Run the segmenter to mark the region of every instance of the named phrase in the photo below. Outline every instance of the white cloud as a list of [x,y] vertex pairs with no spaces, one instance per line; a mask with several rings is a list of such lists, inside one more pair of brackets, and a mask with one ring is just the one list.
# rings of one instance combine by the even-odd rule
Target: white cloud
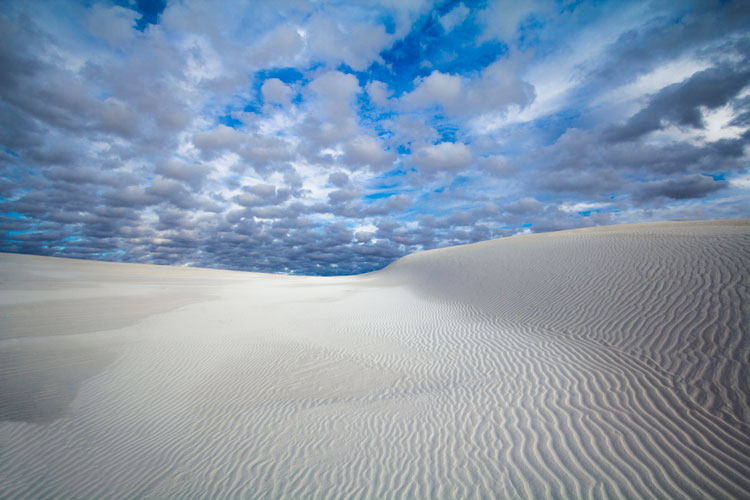
[[330,71],[319,75],[307,86],[304,119],[296,131],[301,137],[316,153],[322,148],[338,148],[341,143],[351,140],[359,133],[358,116],[353,106],[356,95],[361,89],[355,76],[337,71]]
[[451,113],[457,112],[460,108],[463,97],[462,88],[462,77],[455,75],[445,74],[438,71],[433,71],[430,75],[424,78],[417,80],[414,90],[401,98],[401,102],[409,109],[414,109],[425,108],[437,104],[441,105],[445,110]]
[[483,31],[480,39],[496,38],[510,44],[515,41],[517,31],[521,22],[532,13],[544,13],[554,6],[553,1],[537,0],[524,0],[526,1],[489,2],[488,7],[479,14],[477,18],[482,20],[484,25]]
[[406,109],[414,110],[440,105],[449,116],[476,116],[494,112],[504,113],[510,105],[525,106],[534,99],[534,88],[521,79],[521,67],[523,56],[510,59],[501,59],[487,66],[478,77],[471,79],[434,70],[429,76],[417,80],[413,91],[401,97],[400,101]]
[[592,102],[593,106],[606,105],[610,106],[615,103],[623,103],[627,105],[623,110],[624,114],[629,116],[637,112],[642,104],[642,98],[649,94],[653,94],[671,84],[680,82],[688,78],[697,72],[705,69],[710,66],[709,62],[689,56],[665,63],[648,73],[641,75],[634,81],[611,89],[597,96]]
[[735,188],[746,189],[750,189],[750,174],[745,174],[736,177],[729,180],[730,185]]
[[561,204],[559,208],[564,212],[569,213],[574,213],[598,210],[609,206],[609,203],[595,202],[579,202],[577,203],[565,203]]
[[373,61],[380,60],[379,53],[393,41],[393,35],[387,34],[385,28],[376,17],[365,21],[346,17],[346,12],[342,9],[333,11],[323,10],[316,13],[306,20],[304,24],[304,35],[306,54],[309,61],[325,61],[332,65],[343,63],[358,71],[364,71]]
[[463,3],[460,3],[446,14],[440,17],[439,20],[440,24],[442,25],[446,32],[450,32],[457,26],[463,23],[469,15],[470,11]]
[[381,107],[387,104],[391,94],[388,90],[386,83],[379,81],[372,81],[367,84],[366,89],[367,93],[370,98],[371,102]]
[[717,141],[723,139],[739,139],[747,129],[738,126],[732,125],[733,120],[737,117],[737,111],[729,104],[712,110],[704,108],[702,110],[703,119],[705,127],[705,139],[711,142]]

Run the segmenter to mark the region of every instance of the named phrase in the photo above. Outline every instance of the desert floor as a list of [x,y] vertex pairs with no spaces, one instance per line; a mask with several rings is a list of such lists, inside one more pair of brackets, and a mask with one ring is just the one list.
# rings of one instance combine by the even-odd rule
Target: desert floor
[[750,220],[626,225],[522,236],[408,255],[382,271],[354,277],[298,277],[0,254],[0,499],[204,498],[639,498],[750,498]]

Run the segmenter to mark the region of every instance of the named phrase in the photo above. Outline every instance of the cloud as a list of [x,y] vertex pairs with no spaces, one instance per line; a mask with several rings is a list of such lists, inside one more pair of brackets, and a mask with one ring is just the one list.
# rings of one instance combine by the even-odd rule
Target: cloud
[[412,160],[420,169],[425,171],[448,170],[459,170],[468,167],[473,161],[471,150],[465,144],[448,142],[443,142],[438,144],[425,146],[414,152]]
[[513,169],[501,155],[489,155],[480,159],[476,162],[480,168],[490,173],[501,175],[508,175],[513,173]]
[[334,172],[329,175],[328,181],[332,184],[337,187],[343,187],[347,185],[350,181],[348,175],[344,172]]
[[282,24],[267,32],[259,42],[250,48],[249,52],[251,60],[256,66],[275,66],[294,65],[295,60],[300,58],[305,47],[305,37],[303,32],[298,28],[292,25]]
[[750,9],[747,3],[739,1],[719,2],[706,2],[694,1],[676,5],[668,3],[654,3],[649,6],[653,10],[639,23],[637,28],[627,30],[606,48],[603,58],[589,69],[588,78],[600,81],[624,83],[635,80],[638,76],[651,71],[666,61],[674,60],[695,52],[709,52],[715,50],[738,34],[741,39],[750,15]]
[[194,134],[192,138],[192,143],[201,153],[201,158],[205,160],[214,159],[226,152],[232,152],[245,162],[238,168],[244,171],[244,166],[252,168],[262,173],[268,167],[291,160],[295,157],[294,145],[283,138],[273,135],[251,134],[234,129],[225,125],[221,124],[212,129]]
[[445,31],[449,32],[457,26],[461,25],[467,18],[471,11],[462,3],[460,3],[447,13],[440,17],[439,21]]
[[348,188],[343,188],[332,191],[328,193],[329,200],[333,203],[340,203],[352,200],[360,195],[359,189],[354,187],[350,187]]
[[416,79],[414,90],[400,98],[400,102],[408,109],[418,109],[439,106],[446,113],[451,116],[479,115],[490,112],[503,112],[511,105],[526,106],[534,100],[534,88],[521,78],[520,61],[514,60],[499,60],[489,65],[475,79],[433,71],[428,77]]
[[722,180],[717,181],[708,176],[694,175],[689,175],[668,179],[649,181],[638,184],[634,194],[634,198],[639,201],[645,201],[660,197],[675,199],[685,199],[702,198],[718,191],[727,186],[727,182]]
[[525,197],[513,202],[505,204],[503,208],[512,214],[519,215],[531,214],[540,210],[545,205],[532,197]]
[[366,90],[369,97],[372,103],[378,106],[385,106],[388,104],[388,100],[391,96],[391,94],[388,90],[386,82],[376,81],[372,81],[367,84]]
[[373,236],[373,233],[369,231],[359,231],[355,232],[355,237],[358,241],[362,243],[366,243],[372,240]]
[[485,10],[480,13],[478,17],[482,20],[483,26],[482,38],[497,38],[509,44],[515,42],[518,29],[522,22],[533,13],[541,14],[549,10],[553,7],[553,3],[548,1],[532,0],[534,1],[516,2],[490,2]]
[[746,185],[750,112],[747,27],[750,11],[745,2],[654,2],[606,3],[504,2],[436,4],[428,1],[297,2],[216,3],[205,0],[170,2],[148,13],[127,2],[29,2],[6,0],[0,9],[0,179],[0,251],[87,258],[308,274],[346,274],[374,270],[409,252],[525,232],[657,219],[748,217]]
[[104,40],[112,47],[118,47],[133,40],[135,36],[134,30],[132,29],[138,16],[135,11],[118,6],[106,6],[102,4],[94,4],[88,12],[84,21],[86,26],[91,34]]
[[264,101],[273,104],[278,104],[288,106],[291,104],[291,89],[278,78],[270,78],[264,82],[261,88],[261,92]]
[[386,32],[384,25],[370,22],[356,22],[344,24],[333,17],[324,13],[319,13],[311,18],[305,25],[305,42],[313,60],[326,60],[334,63],[341,62],[358,71],[364,70],[374,61],[379,59],[379,54],[394,38]]
[[367,136],[357,136],[344,146],[343,164],[348,167],[367,166],[376,171],[383,170],[391,166],[395,160],[395,155],[389,151],[385,151],[382,145],[372,138]]
[[173,158],[161,161],[156,167],[155,172],[165,177],[181,181],[197,190],[203,185],[212,170],[210,166],[199,164],[189,164]]
[[195,134],[192,141],[195,146],[200,149],[203,155],[209,157],[223,151],[238,149],[243,143],[246,140],[242,133],[225,125],[221,124],[212,129]]
[[699,72],[682,82],[670,85],[662,89],[650,99],[648,105],[627,120],[624,125],[610,129],[606,135],[607,139],[614,142],[633,140],[656,130],[663,129],[668,123],[701,129],[705,128],[704,117],[704,109],[712,110],[725,105],[750,83],[750,65],[740,68],[723,64]]
[[400,99],[408,108],[423,108],[431,106],[435,104],[441,105],[447,111],[453,113],[457,112],[461,104],[463,98],[462,91],[462,80],[460,76],[456,75],[444,74],[438,71],[433,71],[428,77],[420,79],[415,83],[415,90]]

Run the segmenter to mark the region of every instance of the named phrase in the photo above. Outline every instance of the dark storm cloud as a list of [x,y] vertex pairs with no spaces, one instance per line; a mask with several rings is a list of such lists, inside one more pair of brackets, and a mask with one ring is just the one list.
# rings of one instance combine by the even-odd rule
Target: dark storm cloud
[[650,132],[664,128],[668,123],[696,128],[704,128],[703,107],[711,110],[725,105],[741,91],[750,81],[750,64],[744,63],[742,67],[723,65],[715,67],[696,73],[684,82],[667,86],[652,97],[647,106],[630,118],[623,126],[610,129],[605,135],[605,139],[611,142],[632,141]]
[[[651,179],[669,175],[682,179],[681,174],[694,173],[697,179],[711,179],[697,174],[704,172],[725,172],[740,171],[746,167],[744,150],[748,142],[748,133],[735,139],[723,139],[699,145],[682,142],[668,142],[664,144],[636,143],[610,143],[601,137],[608,137],[612,130],[608,129],[601,133],[594,131],[570,130],[555,143],[530,156],[529,161],[546,173],[542,176],[535,176],[529,179],[530,186],[553,193],[574,193],[588,196],[632,193],[634,200],[643,201],[649,196],[662,196],[658,190],[642,189],[632,180],[639,178]],[[702,190],[684,189],[684,196],[669,196],[673,199],[688,199],[693,191],[697,197],[703,197]],[[701,180],[703,186],[713,185]]]
[[675,178],[638,183],[635,187],[633,197],[638,201],[647,201],[655,198],[664,197],[674,199],[682,199],[701,198],[718,191],[723,188],[727,187],[726,181],[719,180],[715,180],[708,176],[696,175],[689,175]]
[[716,50],[717,43],[733,34],[746,35],[746,30],[750,17],[750,4],[744,1],[689,0],[675,4],[670,1],[660,2],[656,1],[644,7],[652,9],[654,13],[637,28],[629,30],[619,36],[616,41],[609,45],[602,59],[596,61],[596,67],[590,69],[588,77],[592,82],[629,82],[650,71],[667,61],[681,57],[691,50]]

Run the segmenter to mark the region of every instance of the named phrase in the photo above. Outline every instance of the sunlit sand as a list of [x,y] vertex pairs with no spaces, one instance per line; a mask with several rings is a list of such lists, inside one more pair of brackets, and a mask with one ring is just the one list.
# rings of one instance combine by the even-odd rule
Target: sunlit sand
[[750,274],[750,220],[625,225],[522,236],[413,254],[378,272],[353,277],[298,277],[0,254],[0,498],[747,498],[750,494]]

